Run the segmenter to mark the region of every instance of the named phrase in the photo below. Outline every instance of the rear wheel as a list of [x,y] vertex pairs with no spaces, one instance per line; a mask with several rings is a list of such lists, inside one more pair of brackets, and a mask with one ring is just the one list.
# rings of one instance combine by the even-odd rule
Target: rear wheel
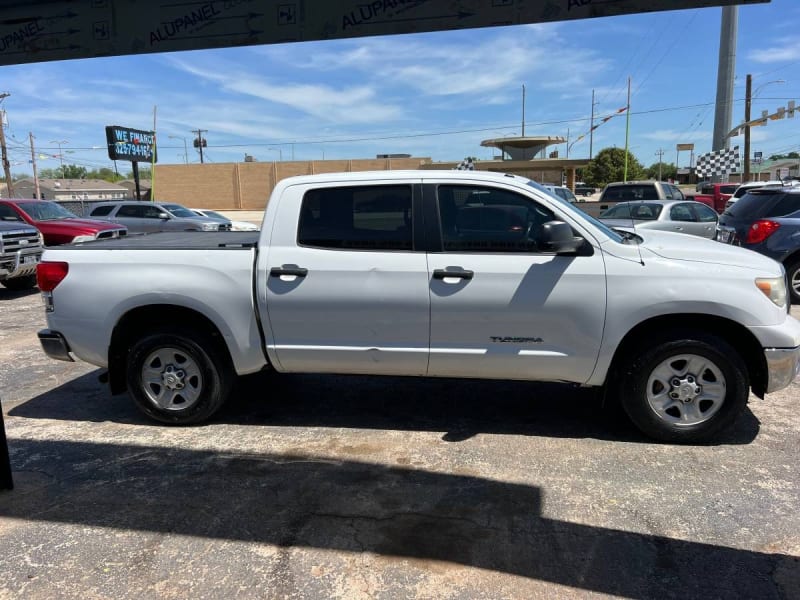
[[689,332],[678,333],[660,339],[648,348],[640,347],[617,378],[616,390],[625,411],[637,427],[645,434],[659,440],[673,442],[692,442],[706,440],[732,424],[745,407],[748,395],[747,367],[736,351],[724,340],[716,336]]
[[29,275],[7,279],[2,282],[7,289],[14,290],[25,290],[34,288],[37,284],[37,279],[35,274],[33,275]]
[[128,390],[139,409],[148,416],[160,422],[179,425],[199,423],[208,419],[223,405],[229,393],[233,378],[232,368],[223,351],[218,349],[209,336],[188,330],[174,329],[167,332],[146,335],[134,343],[131,349],[127,375]]
[[795,262],[791,263],[786,267],[789,283],[789,289],[792,304],[800,304],[800,260],[796,260]]

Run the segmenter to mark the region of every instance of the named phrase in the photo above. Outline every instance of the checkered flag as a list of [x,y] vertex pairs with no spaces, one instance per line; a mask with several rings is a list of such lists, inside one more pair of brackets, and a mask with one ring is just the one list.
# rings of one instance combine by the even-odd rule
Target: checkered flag
[[453,170],[475,170],[473,159],[469,157],[461,161]]
[[739,151],[739,146],[729,149],[724,149],[697,156],[696,173],[698,177],[706,179],[716,176],[720,176],[739,171],[741,167]]

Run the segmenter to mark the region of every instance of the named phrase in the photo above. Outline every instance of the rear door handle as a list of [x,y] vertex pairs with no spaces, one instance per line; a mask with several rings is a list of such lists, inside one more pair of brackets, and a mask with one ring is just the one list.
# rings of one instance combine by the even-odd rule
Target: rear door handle
[[466,280],[470,280],[474,277],[474,272],[470,270],[453,270],[437,269],[433,271],[433,278],[442,280],[446,278],[457,278]]
[[273,267],[270,271],[270,276],[275,277],[286,276],[290,276],[305,277],[308,271],[306,268],[294,267]]

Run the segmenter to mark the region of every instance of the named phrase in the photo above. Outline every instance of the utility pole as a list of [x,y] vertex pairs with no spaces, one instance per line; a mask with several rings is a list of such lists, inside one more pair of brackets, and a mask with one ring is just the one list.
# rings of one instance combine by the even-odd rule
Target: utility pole
[[752,75],[747,73],[746,78],[745,105],[745,115],[744,119],[745,123],[744,134],[744,165],[741,183],[747,183],[750,179],[750,147],[751,143],[750,134],[750,128],[749,124],[751,117],[752,91]]
[[29,133],[30,144],[31,150],[32,164],[34,180],[35,190],[35,196],[37,199],[41,199],[39,183],[36,164],[34,145],[34,137],[31,131]]
[[525,86],[523,83],[522,88],[522,115],[521,132],[521,136],[525,138]]
[[724,6],[722,11],[716,101],[712,151],[727,149],[731,143],[727,135],[731,128],[732,119],[734,79],[736,56],[736,47],[738,23],[738,6]]
[[208,130],[196,129],[198,130],[192,130],[192,132],[198,134],[193,143],[196,148],[199,148],[200,158],[200,163],[203,164],[204,162],[203,151],[203,147],[207,145],[207,141],[202,138],[202,134]]
[[590,133],[589,131],[590,140],[589,159],[591,160],[593,157],[593,138],[595,106],[598,104],[595,101],[595,91],[593,88],[592,93],[591,120],[590,125]]
[[[9,198],[13,197],[13,186],[11,177],[10,164],[8,159],[6,143],[4,131],[5,121],[5,111],[0,111],[0,149],[2,156],[2,161],[7,187],[7,195]],[[7,97],[10,96],[10,93],[2,93],[0,96],[0,102]]]
[[658,180],[661,181],[662,179],[662,170],[663,156],[665,152],[663,149],[659,149],[655,154],[659,157],[658,170]]

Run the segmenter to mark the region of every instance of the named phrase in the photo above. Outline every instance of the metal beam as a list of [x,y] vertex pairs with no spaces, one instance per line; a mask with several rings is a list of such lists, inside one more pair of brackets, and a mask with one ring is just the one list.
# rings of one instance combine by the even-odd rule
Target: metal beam
[[0,14],[0,65],[107,56],[371,36],[572,20],[625,14],[741,4],[769,3],[769,0],[542,0],[525,2],[510,0],[280,0],[123,0],[79,0],[41,1],[4,2]]

